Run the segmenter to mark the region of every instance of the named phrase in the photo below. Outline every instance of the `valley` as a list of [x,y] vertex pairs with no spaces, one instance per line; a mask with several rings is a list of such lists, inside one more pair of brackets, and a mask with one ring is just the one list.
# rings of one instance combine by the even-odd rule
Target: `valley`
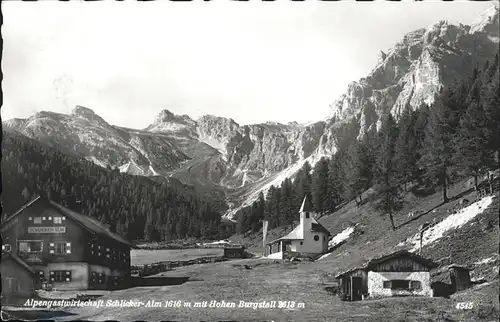
[[[500,233],[498,220],[499,194],[492,195],[492,202],[474,219],[462,226],[445,232],[443,237],[424,247],[423,254],[444,266],[450,262],[474,266],[471,277],[473,281],[485,280],[464,291],[457,292],[449,298],[404,297],[350,302],[341,301],[335,291],[338,284],[335,275],[368,259],[398,248],[399,244],[415,233],[423,222],[434,220],[440,222],[451,214],[450,210],[462,199],[475,200],[474,192],[470,191],[466,180],[450,187],[450,195],[454,201],[441,205],[439,193],[425,198],[406,197],[414,200],[397,219],[400,228],[393,232],[389,229],[386,218],[373,214],[373,200],[365,204],[360,211],[353,202],[337,213],[323,216],[320,220],[335,236],[344,227],[355,224],[360,225],[345,243],[336,248],[327,256],[314,262],[306,261],[293,262],[259,257],[251,259],[237,259],[224,262],[180,267],[158,274],[162,276],[189,276],[188,282],[175,286],[141,287],[103,293],[102,300],[129,300],[146,302],[150,300],[165,302],[198,303],[215,301],[221,305],[234,302],[236,307],[171,307],[139,307],[131,311],[118,308],[65,308],[66,317],[55,315],[56,320],[64,321],[77,319],[102,321],[107,319],[132,320],[236,320],[243,319],[284,321],[288,319],[306,321],[425,321],[493,321],[499,318],[500,310],[498,299],[498,246]],[[240,301],[255,303],[277,301],[295,301],[295,307],[283,308],[265,308],[237,307]],[[259,256],[259,236],[251,240],[235,236],[231,240],[245,242],[255,254]],[[458,309],[456,303],[473,302],[473,307],[468,310]],[[175,250],[177,259],[183,253],[192,254],[198,250]],[[406,213],[422,213],[418,218],[409,218]],[[269,233],[278,235],[280,231]]]
[[[380,55],[377,63],[366,76],[352,82],[330,105],[328,116],[312,122],[241,124],[231,118],[201,113],[199,117],[176,114],[162,106],[144,128],[129,128],[110,123],[88,106],[76,105],[65,114],[41,109],[28,117],[1,121],[2,147],[2,231],[10,233],[10,241],[2,243],[2,254],[10,261],[2,264],[3,284],[8,282],[9,307],[1,312],[13,318],[49,318],[57,321],[154,320],[197,321],[202,320],[432,322],[488,322],[500,319],[499,287],[500,201],[500,114],[499,7],[494,5],[469,25],[440,21],[409,32]],[[38,300],[87,299],[111,303],[129,302],[135,308],[108,306],[22,308],[17,292],[26,285],[26,294]],[[70,239],[80,231],[83,243]],[[31,227],[17,225],[19,216]]]
[[443,21],[407,34],[387,52],[382,52],[378,63],[367,76],[349,85],[347,91],[330,105],[330,114],[326,120],[303,124],[294,123],[284,124],[269,122],[262,124],[241,125],[229,118],[207,115],[194,120],[187,115],[177,115],[163,109],[146,129],[130,129],[109,124],[90,108],[77,105],[69,115],[50,112],[40,112],[27,119],[4,120],[3,126],[73,155],[85,158],[103,167],[118,168],[121,172],[136,175],[174,177],[187,184],[220,190],[226,192],[228,208],[224,213],[225,217],[232,219],[238,211],[254,202],[260,192],[266,193],[271,185],[280,185],[285,178],[293,176],[306,160],[313,165],[324,156],[329,156],[370,132],[379,130],[384,116],[390,114],[399,120],[406,111],[415,111],[426,105],[433,104],[442,87],[470,76],[472,69],[494,58],[498,47],[498,9],[493,6],[470,26],[453,24]]

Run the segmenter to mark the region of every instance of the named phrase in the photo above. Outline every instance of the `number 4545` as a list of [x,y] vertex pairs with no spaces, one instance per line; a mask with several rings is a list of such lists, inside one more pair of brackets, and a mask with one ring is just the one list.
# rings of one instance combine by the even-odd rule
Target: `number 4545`
[[456,308],[459,309],[472,309],[474,305],[474,303],[472,302],[459,302],[456,304]]

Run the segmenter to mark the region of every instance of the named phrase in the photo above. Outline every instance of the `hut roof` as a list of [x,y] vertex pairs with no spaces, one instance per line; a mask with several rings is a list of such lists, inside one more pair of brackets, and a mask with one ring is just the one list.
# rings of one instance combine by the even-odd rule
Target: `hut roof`
[[401,257],[409,257],[413,260],[422,264],[431,269],[438,267],[438,264],[428,259],[422,257],[414,253],[404,250],[395,252],[376,258],[370,260],[364,263],[362,266],[353,268],[349,270],[339,273],[335,278],[339,278],[354,271],[359,270],[364,270],[368,271],[372,269],[376,265],[384,262],[391,259]]
[[438,264],[417,254],[404,250],[400,251],[398,251],[381,257],[370,260],[366,265],[367,268],[370,269],[375,265],[379,264],[391,259],[401,257],[409,257],[413,260],[431,269],[438,267]]

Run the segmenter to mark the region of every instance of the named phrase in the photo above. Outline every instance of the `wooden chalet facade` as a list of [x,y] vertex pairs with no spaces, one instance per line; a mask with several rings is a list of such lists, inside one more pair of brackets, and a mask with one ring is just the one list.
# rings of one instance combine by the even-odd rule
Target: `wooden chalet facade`
[[17,257],[35,272],[35,283],[46,282],[52,284],[52,288],[58,290],[117,289],[128,283],[130,275],[130,252],[132,245],[127,241],[116,234],[111,232],[98,221],[88,216],[72,211],[61,205],[42,197],[38,197],[24,206],[16,213],[5,220],[0,227],[3,242],[2,253],[10,253]]
[[406,251],[400,251],[375,259],[370,260],[361,267],[355,268],[337,275],[336,277],[340,282],[340,294],[343,300],[355,301],[367,298],[374,298],[400,296],[433,296],[433,291],[431,285],[430,273],[431,269],[436,268],[437,264],[416,254]]

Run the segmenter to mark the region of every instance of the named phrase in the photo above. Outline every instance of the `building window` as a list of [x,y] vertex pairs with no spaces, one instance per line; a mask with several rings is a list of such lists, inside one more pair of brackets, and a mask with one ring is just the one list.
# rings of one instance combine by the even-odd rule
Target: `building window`
[[306,212],[306,218],[309,218],[310,217],[309,212]]
[[410,281],[406,280],[391,280],[391,289],[394,290],[406,290],[410,289]]
[[386,289],[390,289],[391,287],[391,281],[383,281],[383,288]]
[[422,289],[422,286],[420,281],[411,281],[410,284],[411,289],[418,290]]
[[9,244],[4,244],[6,245],[2,245],[2,251],[5,252],[10,252],[11,250],[11,245]]
[[19,253],[37,253],[42,252],[43,242],[41,241],[19,241]]
[[57,255],[62,255],[71,254],[71,243],[63,242],[54,242],[56,243],[51,243],[49,247],[49,253],[53,253]]
[[39,280],[42,281],[44,280],[44,271],[38,271]]
[[50,271],[50,275],[52,283],[53,282],[70,282],[71,280],[71,271],[57,270],[59,271]]
[[317,235],[316,235],[313,237],[315,241],[318,241],[319,240],[319,236]]
[[53,217],[53,220],[54,224],[62,224],[62,217]]
[[42,224],[42,218],[40,217],[35,217],[33,220],[34,224]]

